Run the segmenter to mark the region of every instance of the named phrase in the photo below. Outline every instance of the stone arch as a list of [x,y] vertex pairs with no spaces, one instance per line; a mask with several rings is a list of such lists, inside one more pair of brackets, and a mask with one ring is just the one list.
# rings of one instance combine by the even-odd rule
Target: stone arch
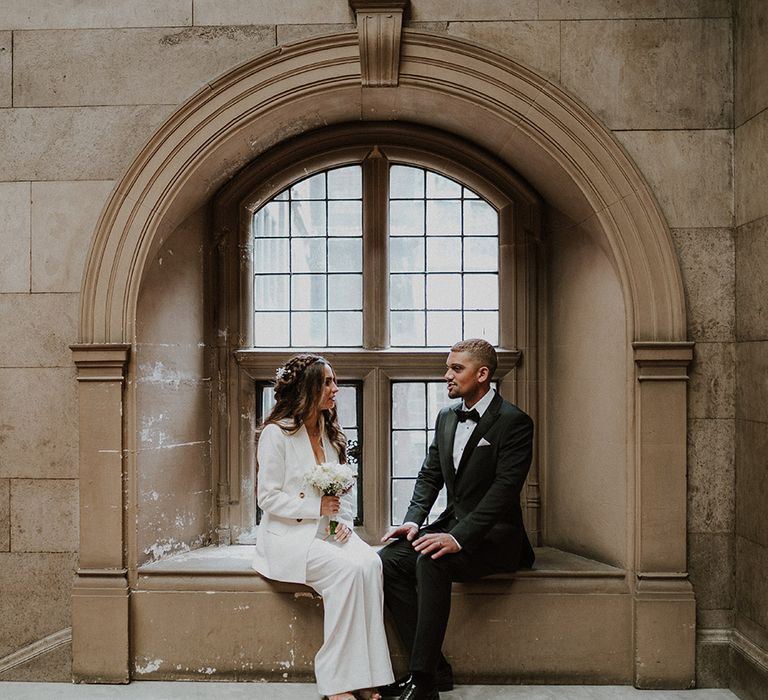
[[[634,476],[631,504],[634,516],[628,586],[632,594],[635,672],[636,685],[688,687],[693,675],[693,596],[686,572],[685,472],[686,368],[690,359],[681,276],[666,223],[642,175],[608,130],[575,99],[537,74],[499,54],[461,40],[407,30],[402,35],[399,84],[395,87],[361,87],[358,36],[353,32],[317,38],[272,50],[206,85],[175,112],[144,147],[114,191],[98,223],[83,277],[78,344],[73,349],[79,370],[81,414],[81,552],[73,599],[73,649],[76,679],[127,681],[128,615],[129,590],[123,529],[123,478],[130,470],[131,439],[125,426],[131,415],[131,393],[124,390],[125,371],[135,338],[138,295],[148,263],[163,241],[190,212],[209,200],[228,179],[276,143],[321,126],[344,122],[401,120],[436,128],[470,141],[510,165],[542,195],[597,241],[610,258],[622,290],[626,312],[627,357],[629,446],[627,459]],[[101,617],[114,620],[119,631],[105,623],[98,632],[93,622]]]

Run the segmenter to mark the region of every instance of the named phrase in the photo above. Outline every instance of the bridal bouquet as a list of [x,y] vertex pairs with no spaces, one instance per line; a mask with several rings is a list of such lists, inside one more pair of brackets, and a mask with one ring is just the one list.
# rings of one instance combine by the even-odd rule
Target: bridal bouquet
[[[348,492],[354,484],[357,475],[350,465],[330,462],[325,462],[316,465],[309,470],[305,478],[307,484],[315,488],[324,495],[340,496]],[[330,534],[335,535],[338,522],[330,519]]]

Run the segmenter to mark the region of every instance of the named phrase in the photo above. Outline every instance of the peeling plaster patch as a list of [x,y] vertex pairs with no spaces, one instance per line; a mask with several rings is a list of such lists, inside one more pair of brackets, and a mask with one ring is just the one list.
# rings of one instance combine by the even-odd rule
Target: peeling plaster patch
[[146,674],[151,673],[157,671],[160,667],[162,663],[163,659],[148,660],[145,656],[146,665],[142,666],[137,664],[135,670],[136,674]]
[[140,375],[136,383],[152,383],[161,384],[177,388],[182,384],[196,384],[202,379],[195,375],[166,367],[161,361],[157,361],[152,364],[140,364],[139,369]]
[[186,552],[190,551],[190,546],[183,542],[179,542],[172,538],[161,540],[143,550],[144,554],[150,555],[153,561],[157,561],[166,557],[170,554],[178,552]]
[[308,592],[295,592],[294,595],[295,598],[313,598],[314,596],[312,593]]
[[205,668],[201,668],[197,669],[198,674],[199,673],[203,673],[209,675],[210,675],[216,672],[216,668],[207,667]]

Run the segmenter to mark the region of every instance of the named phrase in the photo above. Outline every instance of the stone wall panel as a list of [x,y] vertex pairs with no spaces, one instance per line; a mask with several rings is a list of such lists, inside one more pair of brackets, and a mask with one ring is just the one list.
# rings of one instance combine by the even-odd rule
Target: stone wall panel
[[578,19],[583,20],[600,19],[686,18],[705,17],[731,18],[730,0],[539,0],[539,19]]
[[323,0],[323,2],[308,2],[304,0],[260,0],[256,3],[252,0],[194,0],[194,25],[287,24],[348,23],[354,21],[354,14],[350,8],[347,0]]
[[688,531],[695,533],[713,533],[732,532],[734,527],[735,496],[734,492],[735,486],[734,449],[735,420],[697,419],[689,422],[688,431],[688,476]]
[[507,55],[524,65],[556,81],[560,81],[560,26],[558,22],[519,21],[515,22],[450,22],[446,33],[484,45]]
[[768,217],[764,217],[753,222],[740,227],[736,231],[736,307],[738,311],[736,331],[738,339],[743,341],[768,339]]
[[0,108],[3,108],[12,106],[12,68],[13,64],[12,59],[12,32],[0,32]]
[[718,229],[674,229],[672,233],[682,272],[687,304],[689,337],[695,341],[732,341],[735,335],[735,250],[732,230],[728,228]]
[[351,31],[356,31],[356,27],[354,23],[319,24],[290,24],[278,25],[276,29],[277,41],[278,45],[288,44],[308,39],[317,36],[340,33]]
[[734,8],[736,19],[734,26],[734,42],[735,122],[738,127],[768,106],[768,83],[765,79],[768,68],[768,43],[765,39],[768,28],[768,4],[761,0],[734,0]]
[[155,130],[159,127],[174,108],[168,105],[112,107],[47,108],[0,110],[0,153],[4,154],[0,162],[0,180],[7,181],[29,180],[113,180],[120,176]]
[[730,33],[729,20],[697,20],[580,21],[562,23],[562,84],[586,103],[611,129],[660,129],[727,128],[731,125],[732,103]]
[[768,423],[752,421],[738,421],[736,439],[736,460],[738,467],[736,483],[736,499],[738,506],[736,513],[736,533],[764,547],[768,547],[768,529],[766,525],[766,504],[768,504]]
[[0,637],[0,658],[44,637],[71,626],[70,601],[72,581],[76,563],[76,555],[72,553],[0,553],[0,618],[3,622],[3,633]]
[[74,479],[12,479],[11,484],[11,552],[76,552],[78,548],[79,496],[78,481]]
[[736,585],[737,596],[736,603],[736,613],[742,615],[761,627],[764,634],[768,632],[768,606],[766,602],[768,598],[768,547],[764,547],[741,536],[736,536],[737,550]]
[[30,288],[30,184],[26,182],[18,183],[0,183],[0,293],[17,292],[28,292]]
[[69,345],[75,341],[77,333],[78,303],[78,294],[2,294],[0,298],[0,316],[3,320],[4,329],[0,336],[0,367],[72,367]]
[[[731,533],[707,534],[695,533],[688,536],[688,554],[689,572],[696,596],[697,611],[723,610],[732,608],[734,603],[735,563],[734,538]],[[699,621],[704,616],[699,615]]]
[[78,475],[78,415],[77,392],[74,367],[58,368],[22,368],[0,369],[0,477],[55,478],[72,478]]
[[736,356],[734,343],[697,342],[694,348],[694,359],[689,368],[689,418],[735,418],[735,386]]
[[731,227],[733,217],[732,132],[725,130],[674,131],[616,131],[615,135],[627,150],[649,182],[670,226],[679,228],[714,227]]
[[49,0],[24,0],[4,2],[0,14],[0,29],[44,29],[165,26],[182,26],[191,24],[192,16],[192,0],[101,0],[57,0],[53,3]]
[[255,26],[251,27],[192,27],[177,29],[143,29],[44,31],[18,33],[14,46],[14,103],[18,107],[108,105],[179,104],[214,78],[276,45],[274,27]]
[[32,183],[31,230],[31,244],[32,292],[79,292],[88,251],[99,215],[113,187],[113,181],[82,181],[78,182],[42,182]]
[[734,157],[736,177],[735,188],[736,212],[736,225],[740,226],[768,215],[768,199],[765,188],[765,183],[768,179],[768,160],[765,156],[768,151],[768,110],[764,110],[735,130],[735,150]]
[[6,552],[10,550],[10,479],[0,479],[0,552]]
[[768,423],[768,402],[766,398],[768,394],[768,341],[755,341],[737,343],[737,392],[736,396],[737,418],[742,420]]

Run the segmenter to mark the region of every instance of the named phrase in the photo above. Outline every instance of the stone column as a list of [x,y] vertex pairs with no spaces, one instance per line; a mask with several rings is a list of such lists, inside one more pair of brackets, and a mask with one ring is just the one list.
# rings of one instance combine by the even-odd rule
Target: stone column
[[687,368],[693,353],[693,343],[633,342],[637,378],[635,412],[637,450],[635,570],[637,576],[634,599],[634,633],[635,661],[634,682],[637,688],[687,688],[693,686],[695,675],[695,601],[692,587],[688,579],[686,553],[686,398]]
[[129,591],[124,557],[123,425],[123,386],[130,345],[121,344],[72,345],[74,360],[78,370],[79,398],[79,426],[80,532],[79,566],[75,578],[72,597],[73,677],[76,682],[129,683],[128,597]]

